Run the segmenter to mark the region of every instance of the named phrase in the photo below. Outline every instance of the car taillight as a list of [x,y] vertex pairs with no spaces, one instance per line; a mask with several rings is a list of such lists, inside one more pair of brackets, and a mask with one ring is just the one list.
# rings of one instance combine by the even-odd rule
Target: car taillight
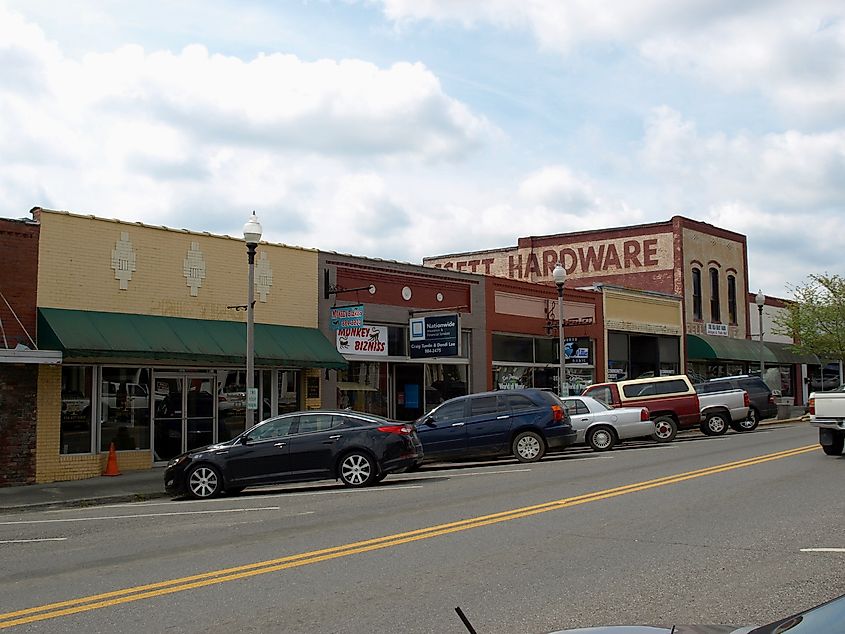
[[815,415],[815,398],[810,398],[809,401],[809,412],[811,415]]
[[640,417],[640,421],[645,421],[649,420],[650,416],[649,410],[645,408],[642,408],[641,411]]
[[746,392],[744,392],[744,406],[746,407],[750,406],[750,401],[749,394]]
[[410,435],[414,430],[413,426],[405,425],[388,425],[386,426],[381,426],[377,428],[378,431],[386,433],[390,433],[404,435]]
[[555,422],[559,422],[564,419],[564,415],[563,408],[557,405],[551,405],[551,409],[553,413],[554,419]]

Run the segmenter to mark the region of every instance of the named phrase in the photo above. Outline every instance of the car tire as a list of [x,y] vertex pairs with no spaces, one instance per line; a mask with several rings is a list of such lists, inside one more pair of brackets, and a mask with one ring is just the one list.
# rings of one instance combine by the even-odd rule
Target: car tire
[[713,412],[706,415],[705,419],[700,425],[701,432],[708,436],[720,436],[725,434],[730,426],[730,418],[723,412]]
[[749,410],[747,418],[737,422],[732,423],[731,427],[738,432],[748,432],[753,431],[758,427],[760,419],[760,413],[756,408],[752,407]]
[[218,496],[222,490],[222,478],[218,469],[212,465],[206,464],[202,464],[192,467],[186,474],[186,488],[189,496],[195,499],[211,499]]
[[518,434],[514,439],[512,443],[512,452],[519,462],[526,463],[531,463],[539,461],[544,455],[546,449],[544,439],[538,433],[531,431],[526,431]]
[[604,426],[593,427],[588,433],[586,440],[591,449],[596,452],[602,452],[611,450],[616,443],[616,434],[610,427]]
[[821,445],[823,450],[826,455],[838,456],[841,455],[845,446],[845,433],[835,433],[832,444],[826,445]]
[[659,416],[653,420],[655,427],[655,431],[652,435],[652,439],[659,443],[667,443],[673,441],[677,434],[677,424],[671,416]]
[[337,472],[338,477],[345,486],[355,488],[365,487],[373,484],[376,480],[378,474],[378,470],[374,460],[367,454],[361,451],[354,451],[344,455],[339,462]]
[[240,494],[245,488],[244,486],[229,486],[231,487],[226,487],[224,491],[226,495],[231,496],[236,496]]

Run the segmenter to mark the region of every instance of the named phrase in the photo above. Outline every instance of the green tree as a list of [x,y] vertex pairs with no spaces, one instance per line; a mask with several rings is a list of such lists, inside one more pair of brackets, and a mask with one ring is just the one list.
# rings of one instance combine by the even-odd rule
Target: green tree
[[811,274],[807,281],[790,289],[794,297],[794,301],[787,304],[787,308],[775,317],[773,332],[794,338],[793,346],[798,352],[816,354],[820,359],[837,360],[845,360],[845,279],[838,274]]

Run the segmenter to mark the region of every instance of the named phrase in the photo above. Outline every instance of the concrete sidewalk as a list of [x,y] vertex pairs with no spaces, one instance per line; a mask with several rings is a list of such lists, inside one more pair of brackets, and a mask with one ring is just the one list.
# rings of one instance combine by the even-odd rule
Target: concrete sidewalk
[[[0,512],[9,513],[55,508],[93,505],[144,500],[166,497],[163,479],[164,467],[156,467],[149,470],[129,472],[113,477],[98,477],[81,480],[0,488]],[[760,425],[795,423],[803,421],[799,416],[783,420],[771,419],[762,421]],[[688,433],[700,433],[691,429]]]
[[109,477],[104,476],[80,480],[7,487],[0,488],[0,512],[17,512],[42,509],[92,505],[143,500],[166,496],[164,489],[164,467],[156,467],[149,470],[126,472],[119,476]]

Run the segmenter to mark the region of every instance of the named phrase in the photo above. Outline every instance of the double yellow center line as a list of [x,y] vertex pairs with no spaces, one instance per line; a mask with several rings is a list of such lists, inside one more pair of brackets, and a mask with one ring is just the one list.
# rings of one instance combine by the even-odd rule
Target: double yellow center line
[[522,518],[668,485],[790,457],[816,450],[819,445],[810,445],[678,474],[544,503],[391,535],[264,561],[78,598],[0,614],[0,629],[84,612],[265,574],[399,545]]

